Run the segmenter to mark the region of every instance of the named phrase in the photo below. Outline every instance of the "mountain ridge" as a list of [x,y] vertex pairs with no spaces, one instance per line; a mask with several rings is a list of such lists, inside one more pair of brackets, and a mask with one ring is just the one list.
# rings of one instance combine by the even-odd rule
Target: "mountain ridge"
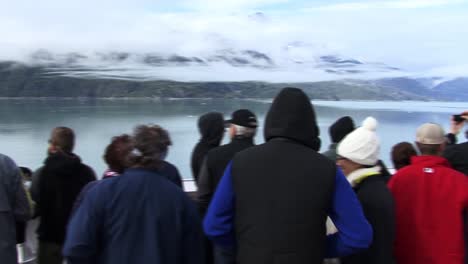
[[[271,83],[259,81],[228,82],[202,81],[186,82],[161,79],[157,80],[147,80],[135,77],[133,79],[110,74],[104,77],[97,77],[92,75],[92,69],[82,68],[83,75],[77,77],[76,73],[80,71],[80,67],[72,67],[75,75],[67,75],[67,68],[57,71],[52,65],[36,64],[28,64],[11,61],[6,62],[0,62],[0,97],[18,98],[23,97],[57,97],[120,98],[140,98],[144,97],[185,98],[271,98],[284,86],[294,86],[304,89],[313,99],[336,100],[443,100],[468,101],[468,92],[465,88],[468,84],[468,78],[460,78],[443,82],[433,87],[426,85],[427,79],[418,79],[406,77],[386,78],[371,80],[345,79],[331,81],[309,82],[285,82]],[[360,64],[357,60],[338,60],[337,63],[350,64]],[[115,59],[124,59],[126,54],[114,54]],[[333,62],[336,58],[329,57],[325,59]],[[264,59],[261,54],[254,54]],[[90,76],[85,74],[91,72]],[[182,58],[173,58],[178,60]]]

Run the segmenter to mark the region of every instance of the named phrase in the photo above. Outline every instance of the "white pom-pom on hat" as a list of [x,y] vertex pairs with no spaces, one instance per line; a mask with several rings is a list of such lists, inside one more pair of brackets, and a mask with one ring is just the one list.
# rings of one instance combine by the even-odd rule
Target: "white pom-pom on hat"
[[373,117],[369,116],[363,121],[362,126],[364,128],[370,131],[376,131],[378,125],[378,121]]

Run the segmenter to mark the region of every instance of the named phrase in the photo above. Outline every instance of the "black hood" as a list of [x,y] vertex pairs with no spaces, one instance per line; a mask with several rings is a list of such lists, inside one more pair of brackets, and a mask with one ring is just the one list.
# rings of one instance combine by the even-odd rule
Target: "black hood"
[[339,119],[334,123],[330,126],[329,131],[330,137],[332,142],[334,143],[338,143],[347,135],[355,129],[355,125],[354,122],[351,117],[347,116],[346,116]]
[[265,140],[267,141],[277,137],[287,138],[308,146],[317,151],[320,149],[319,129],[317,125],[316,116],[312,105],[307,95],[301,90],[297,88],[284,88],[275,98],[266,117],[264,131]]
[[67,175],[71,173],[73,173],[80,168],[81,164],[81,159],[76,155],[72,153],[59,153],[61,152],[57,153],[50,154],[44,162],[47,169],[57,172],[57,175]]
[[200,142],[205,142],[211,145],[219,145],[222,139],[224,132],[224,119],[222,114],[217,112],[210,112],[203,115],[199,118],[198,123],[199,131],[201,135]]

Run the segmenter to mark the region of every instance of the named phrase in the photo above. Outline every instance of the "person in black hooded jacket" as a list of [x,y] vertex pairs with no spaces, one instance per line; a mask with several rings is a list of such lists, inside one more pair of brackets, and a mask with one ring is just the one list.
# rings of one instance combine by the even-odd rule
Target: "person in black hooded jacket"
[[[229,125],[229,135],[231,139],[231,143],[213,149],[208,152],[200,172],[198,181],[197,200],[201,215],[204,216],[212,197],[228,163],[231,161],[235,154],[250,147],[254,146],[254,137],[256,133],[257,123],[257,119],[254,113],[246,109],[239,109],[232,113],[232,119],[225,122]],[[215,247],[214,250],[214,263],[219,264],[235,263],[233,251]]]
[[75,139],[74,133],[70,128],[64,127],[58,127],[53,129],[49,143],[48,156],[45,161],[43,166],[34,175],[31,190],[32,197],[36,204],[41,221],[37,231],[39,240],[38,261],[39,264],[61,264],[63,260],[61,253],[62,246],[65,240],[65,232],[74,202],[84,186],[90,182],[96,180],[95,174],[91,168],[83,164],[78,156],[72,153]]
[[198,126],[201,137],[199,141],[194,148],[191,158],[191,166],[193,178],[194,178],[196,183],[198,182],[198,175],[202,165],[205,156],[210,150],[219,146],[222,140],[224,133],[224,119],[222,114],[217,112],[210,112],[201,116],[198,120]]
[[203,216],[207,209],[212,197],[228,163],[231,161],[235,154],[254,145],[254,137],[256,133],[257,121],[255,114],[246,109],[239,109],[232,113],[232,119],[225,122],[229,125],[229,135],[231,139],[231,143],[210,150],[207,154],[199,174],[199,180],[197,194],[197,201]]
[[[220,247],[237,247],[236,263],[245,264],[321,264],[324,257],[333,257],[351,254],[368,247],[372,239],[372,230],[364,215],[356,196],[342,173],[333,162],[317,152],[320,146],[319,131],[314,111],[309,99],[299,88],[285,88],[275,98],[265,120],[264,134],[266,143],[252,147],[238,153],[227,167],[214,195],[204,220],[204,232]],[[327,214],[333,220],[339,232],[327,237],[325,226]]]
[[355,125],[353,119],[349,116],[344,116],[335,121],[329,128],[329,132],[330,138],[332,143],[330,145],[328,150],[323,153],[323,154],[331,160],[335,161],[336,159],[336,149],[338,144],[344,137],[355,129]]

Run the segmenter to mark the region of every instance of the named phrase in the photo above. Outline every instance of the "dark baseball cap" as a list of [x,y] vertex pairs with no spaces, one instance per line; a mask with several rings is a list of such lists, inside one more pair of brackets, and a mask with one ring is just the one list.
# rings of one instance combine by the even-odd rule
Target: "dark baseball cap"
[[240,126],[252,128],[257,128],[258,125],[256,115],[250,111],[246,109],[239,109],[232,113],[231,118],[230,120],[225,120],[226,124],[234,124]]

